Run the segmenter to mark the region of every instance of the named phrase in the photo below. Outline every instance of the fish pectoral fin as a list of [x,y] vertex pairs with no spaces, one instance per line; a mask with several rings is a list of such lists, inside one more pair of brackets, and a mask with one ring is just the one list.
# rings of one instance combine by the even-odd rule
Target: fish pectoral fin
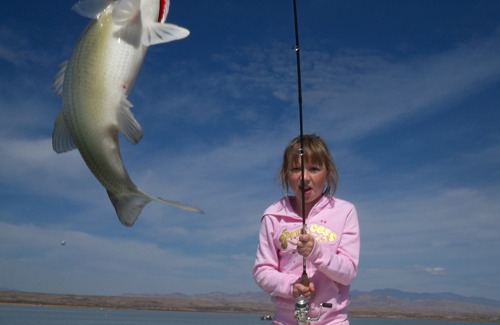
[[143,45],[148,46],[178,40],[187,37],[190,32],[186,29],[173,24],[153,22],[148,22],[142,18],[141,11],[141,2],[137,0],[122,0],[117,2],[112,12],[113,22],[119,26],[125,27],[121,31],[127,35],[127,41],[132,44],[134,43],[131,36],[135,36],[134,31],[142,31],[141,41]]
[[120,26],[124,26],[134,24],[138,22],[140,23],[140,1],[136,0],[122,0],[117,2],[114,8],[113,7],[112,18],[114,23]]
[[131,109],[133,106],[124,95],[120,103],[120,107],[118,109],[118,128],[120,132],[124,135],[127,140],[133,144],[135,144],[139,142],[143,135],[143,132],[141,127],[133,115]]
[[57,153],[61,153],[69,151],[77,148],[66,124],[62,110],[61,110],[58,115],[54,123],[54,127],[52,136],[52,140],[53,150]]
[[92,19],[96,19],[102,11],[104,11],[107,7],[115,2],[115,0],[81,0],[73,6],[72,10],[81,15],[88,18]]
[[55,77],[54,80],[52,87],[56,95],[60,97],[62,96],[63,87],[66,70],[68,64],[68,60],[59,65],[59,71]]
[[143,45],[148,46],[164,43],[185,38],[190,34],[189,30],[179,26],[173,24],[152,22],[146,25],[143,30],[142,41]]

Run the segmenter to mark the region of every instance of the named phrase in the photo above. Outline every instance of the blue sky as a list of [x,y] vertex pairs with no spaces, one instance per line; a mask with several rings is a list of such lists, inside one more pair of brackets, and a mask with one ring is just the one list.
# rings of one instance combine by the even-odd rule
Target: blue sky
[[[89,20],[71,11],[72,1],[54,0],[50,1],[12,1],[0,14],[0,237],[0,287],[43,292],[87,294],[154,293],[184,293],[259,291],[251,276],[261,212],[283,194],[274,179],[285,144],[299,132],[292,1],[172,0],[168,20],[192,31],[188,39],[151,47],[130,97],[134,113],[145,133],[137,146],[121,140],[123,160],[136,185],[152,194],[197,205],[206,212],[204,216],[153,203],[147,206],[132,229],[121,225],[105,192],[86,167],[77,151],[58,155],[51,148],[52,125],[61,103],[50,89],[59,64],[66,59]],[[451,292],[500,300],[500,109],[500,1],[457,0],[378,1],[298,0],[305,133],[316,132],[327,141],[340,173],[338,196],[357,205],[362,235],[362,250],[359,274],[352,287],[357,290],[389,288],[418,292]]]

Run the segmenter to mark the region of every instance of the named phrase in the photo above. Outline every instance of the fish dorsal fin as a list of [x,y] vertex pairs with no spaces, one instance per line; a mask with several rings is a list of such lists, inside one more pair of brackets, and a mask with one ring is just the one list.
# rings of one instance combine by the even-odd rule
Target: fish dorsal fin
[[69,61],[64,61],[59,67],[60,69],[56,76],[55,76],[52,88],[57,96],[61,97],[62,95],[64,80],[65,75],[68,62]]
[[52,140],[53,150],[57,153],[61,153],[65,152],[70,151],[77,148],[66,124],[62,110],[58,114],[58,115],[54,123],[54,127],[52,136]]
[[108,6],[116,2],[116,0],[81,0],[73,6],[72,10],[85,17],[92,19],[98,18],[99,14],[103,12]]
[[124,135],[127,140],[133,144],[135,144],[139,142],[143,135],[143,132],[140,125],[134,117],[130,109],[134,106],[130,102],[124,95],[121,100],[120,105],[118,109],[118,128],[120,132]]
[[172,24],[151,22],[145,26],[143,31],[142,40],[143,45],[148,46],[177,40],[185,38],[190,34],[189,30],[179,26]]

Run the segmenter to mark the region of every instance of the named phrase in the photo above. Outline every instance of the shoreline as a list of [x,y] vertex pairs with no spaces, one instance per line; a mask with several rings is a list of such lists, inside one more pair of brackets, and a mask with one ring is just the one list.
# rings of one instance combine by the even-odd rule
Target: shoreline
[[[0,305],[23,306],[36,306],[60,308],[85,308],[127,310],[144,310],[169,312],[194,312],[217,313],[230,313],[264,315],[273,314],[274,310],[272,303],[262,303],[251,301],[212,300],[186,297],[156,296],[105,296],[37,293],[33,292],[0,292]],[[362,308],[351,307],[349,311],[349,318],[409,319],[422,320],[440,320],[470,322],[491,322],[500,323],[500,315],[447,312],[424,312],[420,311]]]

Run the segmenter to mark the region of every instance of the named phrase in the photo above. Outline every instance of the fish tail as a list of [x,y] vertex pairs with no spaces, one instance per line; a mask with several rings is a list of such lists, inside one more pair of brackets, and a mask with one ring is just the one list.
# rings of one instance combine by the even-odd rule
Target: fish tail
[[109,191],[107,191],[109,197],[116,211],[118,217],[121,223],[127,227],[131,227],[135,222],[145,206],[153,200],[149,197],[144,195],[140,192],[135,193],[135,192],[120,195],[116,195]]
[[157,202],[173,206],[174,207],[188,211],[198,213],[203,213],[203,210],[200,209],[196,207],[183,203],[182,202],[169,200],[158,197],[154,197],[150,196],[153,200],[157,201]]
[[127,227],[132,227],[145,206],[152,201],[154,201],[176,207],[185,210],[198,213],[204,213],[201,209],[181,202],[163,199],[163,198],[153,196],[140,190],[137,187],[134,192],[130,192],[126,194],[116,195],[109,191],[107,191],[110,199],[115,209],[120,222]]

